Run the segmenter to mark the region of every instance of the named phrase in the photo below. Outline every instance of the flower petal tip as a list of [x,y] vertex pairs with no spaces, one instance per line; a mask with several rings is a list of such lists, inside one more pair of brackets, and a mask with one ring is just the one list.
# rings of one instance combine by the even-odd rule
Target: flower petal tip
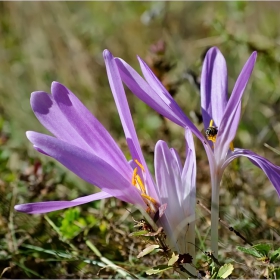
[[52,95],[57,104],[62,103],[66,106],[72,106],[72,102],[70,99],[71,92],[67,87],[62,84],[58,82],[53,82],[51,86],[51,89]]
[[214,46],[215,47],[212,47],[208,50],[207,55],[213,55],[214,57],[218,57],[223,59],[224,61],[224,57],[222,53],[218,47]]
[[26,131],[26,136],[28,139],[28,140],[32,142],[31,140],[33,131]]
[[254,51],[253,53],[255,60],[257,57],[257,51]]
[[25,212],[26,213],[24,205],[15,205],[14,208],[16,211],[21,212]]
[[219,51],[218,47],[214,46],[208,49],[210,50],[207,51],[217,51],[215,52]]
[[219,48],[215,46],[211,47],[210,47],[207,52],[207,54],[215,54],[220,52]]
[[37,214],[44,213],[47,211],[41,211],[35,208],[33,208],[33,203],[29,203],[27,204],[23,204],[15,205],[14,208],[16,211],[27,214]]
[[51,92],[54,93],[52,92],[60,90],[64,89],[67,89],[64,85],[56,81],[53,81],[51,85]]
[[42,91],[33,91],[35,92],[31,92],[31,101],[33,99],[42,93]]
[[61,83],[57,81],[54,81],[50,84],[54,86],[57,85],[63,85]]
[[107,49],[106,48],[103,52],[103,57],[105,60],[108,59],[112,59],[113,56],[111,52]]
[[137,58],[140,64],[146,64],[146,62],[138,55],[137,54]]

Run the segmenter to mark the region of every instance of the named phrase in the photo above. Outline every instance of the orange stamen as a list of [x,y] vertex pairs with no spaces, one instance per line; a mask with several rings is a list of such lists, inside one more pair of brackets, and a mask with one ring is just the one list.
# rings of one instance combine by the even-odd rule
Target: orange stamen
[[139,175],[137,173],[136,177],[136,181],[138,184],[138,185],[140,188],[142,192],[142,193],[146,194],[145,186],[144,185]]
[[136,181],[137,170],[137,166],[135,169],[134,167],[132,178],[132,182],[131,180],[132,185],[136,186],[135,185]]
[[155,205],[157,205],[157,201],[151,197],[146,194],[141,194],[142,197],[148,200],[154,204]]
[[[131,182],[133,186],[135,186],[141,193],[141,195],[148,207],[146,211],[147,213],[151,213],[156,211],[154,210],[159,206],[156,200],[148,195],[147,195],[145,186],[141,178],[137,173],[138,173],[138,167],[134,168]],[[135,163],[141,168],[142,172],[145,172],[144,167],[138,160],[135,160]]]
[[144,166],[136,159],[134,160],[137,165],[141,168],[142,172],[145,172]]

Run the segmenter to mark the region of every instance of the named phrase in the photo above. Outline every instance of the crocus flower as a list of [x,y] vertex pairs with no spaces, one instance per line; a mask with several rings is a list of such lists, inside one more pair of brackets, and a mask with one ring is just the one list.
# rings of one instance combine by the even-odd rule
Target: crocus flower
[[31,93],[31,106],[37,118],[55,137],[31,131],[27,132],[27,137],[33,144],[35,149],[42,153],[54,158],[84,180],[99,187],[101,192],[78,198],[71,201],[52,201],[23,204],[14,206],[17,211],[33,214],[44,213],[67,208],[87,203],[92,201],[110,197],[114,197],[141,207],[153,216],[162,204],[167,206],[157,223],[164,228],[170,245],[173,250],[182,254],[189,252],[194,256],[195,232],[194,228],[195,212],[195,192],[196,166],[194,146],[191,132],[186,131],[186,145],[187,149],[186,160],[183,168],[178,155],[174,149],[169,149],[165,141],[158,141],[155,148],[155,161],[156,183],[154,181],[148,169],[140,147],[122,83],[114,58],[109,51],[104,51],[104,57],[109,81],[125,134],[132,160],[128,161],[106,129],[87,109],[71,91],[60,83],[53,82],[51,89],[52,94],[40,91]]
[[61,84],[53,82],[51,88],[52,95],[41,91],[33,92],[31,96],[31,105],[34,112],[39,120],[55,137],[35,132],[29,131],[26,133],[28,138],[33,144],[35,149],[42,153],[54,158],[84,180],[101,188],[101,192],[69,201],[52,201],[26,204],[14,206],[16,210],[32,214],[43,213],[62,209],[113,196],[127,202],[139,205],[145,207],[145,204],[141,196],[141,192],[134,187],[131,181],[133,176],[133,170],[123,154],[111,136],[98,120],[91,114],[71,91]]
[[[155,151],[155,166],[156,184],[153,183],[152,178],[147,184],[148,186],[153,184],[153,191],[154,189],[160,205],[167,204],[165,212],[160,222],[164,229],[171,245],[177,251],[182,254],[189,251],[194,258],[194,228],[196,196],[196,165],[194,145],[190,131],[186,131],[186,140],[187,152],[184,167],[182,167],[181,162],[175,150],[169,149],[167,145],[164,141],[160,141],[156,144]],[[111,87],[120,116],[127,139],[127,142],[130,147],[130,142],[131,135],[135,135],[135,140],[137,138],[134,126],[131,117],[121,79],[115,60],[111,53],[105,49],[104,56],[109,80]],[[141,156],[142,162],[144,161],[138,141],[137,142],[138,152]],[[133,148],[130,148],[131,153],[133,157]],[[129,120],[129,124],[125,124],[125,120]],[[150,172],[148,177],[151,178]],[[148,170],[146,166],[144,170]]]
[[227,83],[227,70],[225,60],[223,56],[215,46],[207,52],[203,65],[201,79],[201,102],[203,121],[208,138],[206,139],[183,112],[152,71],[144,61],[138,57],[141,69],[145,80],[130,66],[120,58],[116,58],[116,62],[118,66],[122,80],[135,95],[147,104],[164,116],[182,127],[188,127],[202,142],[205,148],[209,161],[212,188],[211,225],[211,247],[216,256],[218,251],[218,225],[219,203],[219,188],[223,172],[228,164],[237,157],[242,156],[249,158],[252,163],[263,170],[275,188],[280,197],[280,168],[272,164],[271,162],[249,150],[234,148],[232,142],[236,134],[240,118],[241,104],[241,99],[253,69],[257,55],[254,51],[244,66],[236,82],[230,98],[228,100]]
[[187,129],[186,134],[186,142],[187,146],[186,153],[186,160],[184,166],[182,166],[181,161],[175,149],[169,149],[167,145],[164,141],[158,141],[155,148],[155,171],[156,181],[158,188],[160,201],[161,205],[167,204],[165,212],[161,219],[161,223],[167,236],[171,248],[180,254],[189,253],[194,259],[195,253],[195,222],[196,188],[196,164],[194,144],[191,132]]

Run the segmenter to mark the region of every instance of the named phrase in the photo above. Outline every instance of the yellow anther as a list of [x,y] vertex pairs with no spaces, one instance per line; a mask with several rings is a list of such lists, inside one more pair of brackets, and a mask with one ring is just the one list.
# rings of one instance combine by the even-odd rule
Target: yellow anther
[[142,193],[146,193],[146,190],[143,182],[142,181],[141,177],[137,174],[138,168],[136,168],[138,167],[134,168],[131,182],[132,184],[133,185],[139,189]]
[[213,127],[213,124],[214,122],[212,118],[210,121],[209,127]]
[[[151,197],[148,195],[147,195],[145,186],[141,178],[137,173],[138,173],[138,167],[134,168],[131,182],[133,186],[135,186],[141,193],[141,195],[148,207],[147,209],[147,213],[155,213],[156,210],[159,206],[156,200]],[[135,162],[141,169],[144,173],[144,168],[142,164],[137,160],[135,160]]]
[[142,193],[146,194],[146,192],[145,187],[139,175],[137,174],[135,178],[136,178],[137,185],[139,186],[142,192]]
[[146,194],[141,194],[141,196],[151,202],[155,205],[157,205],[157,201],[151,197]]
[[134,160],[137,165],[141,168],[142,172],[145,172],[144,166],[136,159]]
[[132,182],[131,180],[132,185],[136,186],[135,185],[136,181],[137,170],[137,166],[135,169],[134,167],[132,178]]
[[232,141],[230,144],[230,150],[233,151],[234,151],[234,146]]

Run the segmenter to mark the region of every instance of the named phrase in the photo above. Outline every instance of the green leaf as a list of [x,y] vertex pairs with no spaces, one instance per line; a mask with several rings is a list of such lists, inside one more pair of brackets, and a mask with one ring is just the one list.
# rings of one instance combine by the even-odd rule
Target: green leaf
[[278,268],[274,269],[271,273],[271,278],[274,279],[280,279],[280,268]]
[[239,246],[237,246],[237,249],[240,251],[253,256],[257,258],[261,258],[262,256],[254,247],[248,248],[243,247]]
[[173,264],[177,262],[179,258],[179,255],[175,255],[174,251],[171,258],[170,258],[168,262],[168,266],[173,266]]
[[218,272],[212,269],[211,278],[212,279],[217,279],[218,278],[217,275]]
[[264,256],[268,256],[269,251],[271,250],[271,246],[268,244],[257,244],[253,246],[254,249],[262,255]]
[[147,247],[142,251],[138,254],[137,258],[140,258],[150,253],[156,249],[159,248],[159,245],[151,245]]
[[141,236],[146,234],[149,232],[147,230],[143,230],[141,231],[133,232],[128,235],[130,236]]
[[233,272],[234,268],[232,264],[230,263],[228,263],[224,265],[219,269],[217,277],[221,279],[224,279],[228,277]]
[[64,251],[62,251],[46,249],[36,246],[27,244],[22,244],[21,246],[38,252],[42,252],[48,254],[54,255],[58,257],[64,258],[68,258],[69,259],[74,257],[70,254]]
[[162,272],[170,269],[174,267],[171,266],[163,265],[158,265],[160,266],[153,267],[153,268],[146,271],[146,274],[149,275],[158,274]]
[[87,225],[87,223],[86,219],[80,216],[81,211],[80,208],[76,207],[75,208],[71,208],[63,212],[63,218],[61,222],[61,226],[59,228],[60,231],[64,239],[71,239],[78,235]]
[[273,251],[270,257],[270,262],[272,263],[277,260],[280,256],[280,248],[276,249],[278,250]]

